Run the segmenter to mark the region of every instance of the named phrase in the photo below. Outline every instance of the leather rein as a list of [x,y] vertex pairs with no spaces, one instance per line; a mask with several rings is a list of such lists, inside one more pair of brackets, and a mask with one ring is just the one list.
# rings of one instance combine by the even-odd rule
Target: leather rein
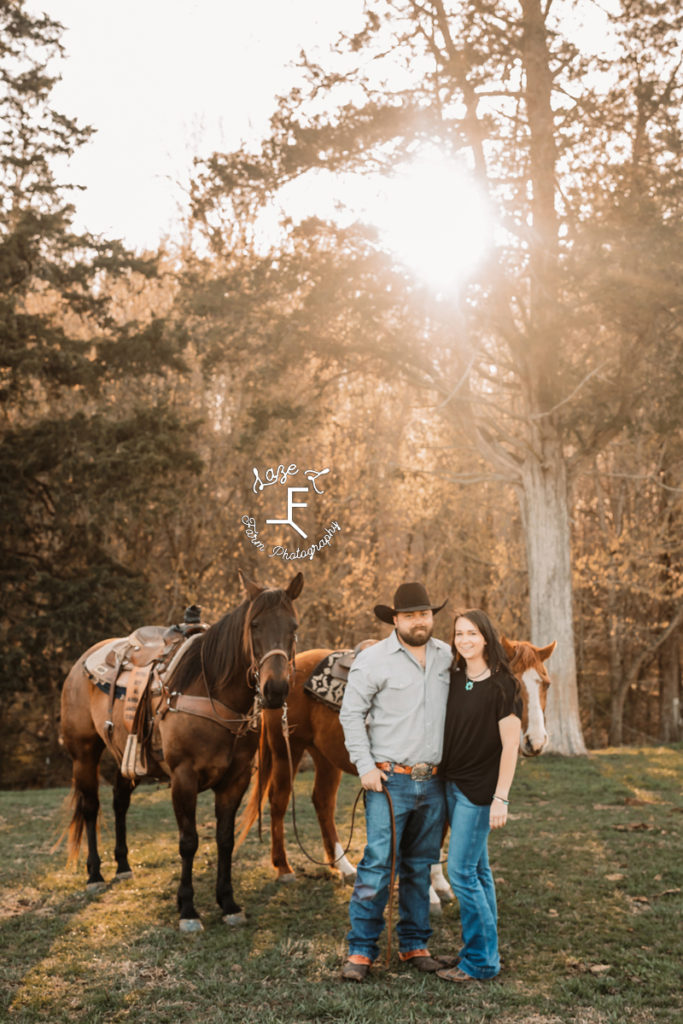
[[[305,848],[300,837],[296,820],[296,809],[293,762],[289,737],[290,733],[287,715],[287,707],[286,702],[283,707],[282,724],[282,731],[286,747],[290,777],[292,826],[297,843],[301,851],[308,860],[317,865],[326,866],[334,866],[347,854],[350,848],[354,831],[356,810],[360,799],[365,794],[365,790],[361,787],[356,796],[352,809],[350,831],[348,841],[341,854],[332,861],[320,861],[313,857]],[[382,783],[382,791],[388,801],[391,825],[392,852],[389,893],[387,912],[387,967],[391,957],[392,909],[396,872],[396,827],[392,799],[388,790]],[[260,771],[260,760],[259,763],[259,837],[261,833],[260,808],[261,804]]]
[[293,673],[294,649],[291,655],[282,648],[273,648],[266,652],[257,662],[253,650],[253,641],[250,633],[250,643],[251,663],[246,676],[254,680],[251,684],[255,690],[255,697],[251,710],[247,713],[242,713],[215,699],[210,689],[204,663],[203,648],[199,648],[202,674],[207,696],[188,695],[177,691],[167,692],[166,707],[164,711],[189,714],[215,723],[231,732],[237,737],[243,736],[249,731],[256,731],[259,726],[263,697],[260,687],[260,671],[268,659],[277,655],[285,656],[290,665],[290,678]]

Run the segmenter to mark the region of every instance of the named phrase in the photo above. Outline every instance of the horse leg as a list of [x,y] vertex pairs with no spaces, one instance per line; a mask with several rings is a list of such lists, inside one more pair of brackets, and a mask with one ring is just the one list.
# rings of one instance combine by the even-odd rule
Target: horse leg
[[271,861],[278,874],[278,882],[295,882],[296,877],[287,857],[284,834],[284,820],[292,789],[292,780],[295,776],[303,754],[304,747],[291,742],[291,756],[292,760],[291,771],[289,761],[285,753],[272,749],[273,761],[271,779],[268,792],[271,822]]
[[132,877],[132,872],[128,860],[128,852],[126,830],[126,817],[130,802],[133,785],[132,781],[122,776],[121,772],[117,771],[113,788],[113,806],[115,817],[115,857],[117,864],[116,881]]
[[446,821],[443,829],[441,849],[441,858],[439,862],[431,866],[430,873],[430,881],[429,900],[431,913],[440,914],[442,910],[441,901],[451,902],[455,897],[453,891],[443,871],[443,864],[447,859],[447,848],[445,841],[449,826]]
[[226,786],[215,790],[216,837],[217,847],[217,866],[216,899],[222,911],[224,923],[235,926],[246,924],[246,915],[243,909],[235,902],[232,881],[232,857],[234,845],[234,833],[235,817],[242,798],[249,785],[251,758],[240,768],[233,764],[236,774],[231,773]]
[[343,881],[351,883],[356,879],[356,869],[347,858],[340,843],[335,822],[336,799],[342,772],[315,749],[310,750],[315,766],[315,778],[312,799],[317,814],[326,855],[330,867],[338,870]]
[[451,887],[443,871],[443,864],[440,862],[431,866],[430,875],[430,889],[429,893],[430,911],[438,914],[442,911],[441,901],[449,902],[455,898]]
[[196,809],[198,786],[196,774],[190,766],[182,764],[172,772],[171,784],[172,800],[179,832],[179,851],[181,859],[181,877],[177,892],[177,905],[180,916],[179,927],[182,932],[195,932],[204,930],[194,905],[193,882],[192,878],[193,862],[198,846],[198,835],[196,825]]
[[104,745],[98,735],[94,734],[89,740],[80,744],[77,753],[70,750],[73,760],[73,786],[74,808],[70,831],[70,847],[72,854],[77,855],[82,834],[85,829],[88,848],[86,888],[90,891],[96,891],[104,886],[104,879],[101,873],[101,862],[98,850],[97,837],[97,823],[100,805],[98,792],[99,780],[99,761]]

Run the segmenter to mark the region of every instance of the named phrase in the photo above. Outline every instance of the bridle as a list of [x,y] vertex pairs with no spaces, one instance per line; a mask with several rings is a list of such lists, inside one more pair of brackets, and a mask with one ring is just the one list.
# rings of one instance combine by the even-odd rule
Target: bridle
[[[229,723],[233,724],[245,720],[258,728],[261,710],[264,705],[263,695],[260,684],[260,671],[267,660],[274,656],[281,655],[285,657],[289,663],[289,682],[291,683],[294,673],[294,662],[296,642],[296,634],[293,639],[291,655],[282,648],[273,648],[268,651],[257,661],[254,651],[253,638],[251,624],[248,631],[250,663],[247,673],[247,684],[256,691],[251,712]],[[201,672],[208,699],[215,717],[218,721],[221,716],[217,713],[214,697],[205,668],[203,647],[200,647],[200,654]]]
[[296,635],[292,642],[291,653],[281,648],[273,648],[268,651],[257,661],[253,647],[253,638],[250,628],[249,633],[249,643],[251,659],[251,663],[248,672],[248,679],[252,681],[250,683],[256,691],[258,698],[262,701],[263,697],[260,685],[260,671],[269,658],[280,655],[284,657],[289,663],[289,676],[290,682],[293,677],[294,671],[294,662],[296,650]]

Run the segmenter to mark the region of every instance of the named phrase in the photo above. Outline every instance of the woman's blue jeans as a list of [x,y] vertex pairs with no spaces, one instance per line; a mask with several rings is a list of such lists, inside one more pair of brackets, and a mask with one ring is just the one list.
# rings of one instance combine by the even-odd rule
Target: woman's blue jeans
[[[400,952],[426,948],[432,932],[429,919],[430,865],[438,861],[445,820],[445,806],[442,783],[437,777],[415,782],[409,775],[397,774],[391,771],[385,784],[393,804],[397,845],[396,872],[398,876],[399,918],[397,929]],[[384,912],[388,898],[391,869],[392,841],[389,803],[384,792],[365,791],[367,845],[357,869],[357,875],[349,907],[351,929],[348,934],[349,954],[362,954],[373,960],[379,955],[378,939],[384,926]]]
[[497,929],[497,910],[494,880],[489,864],[487,847],[490,805],[481,806],[472,803],[453,782],[446,782],[445,787],[450,833],[447,868],[449,880],[459,902],[463,943],[458,966],[466,973],[477,979],[492,978],[500,972]]

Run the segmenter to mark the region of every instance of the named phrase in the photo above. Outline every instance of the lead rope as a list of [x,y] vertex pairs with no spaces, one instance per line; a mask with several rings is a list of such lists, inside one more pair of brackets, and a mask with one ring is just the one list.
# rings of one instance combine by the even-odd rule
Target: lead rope
[[[392,851],[387,919],[387,953],[386,966],[390,966],[392,947],[391,943],[393,911],[392,907],[395,888],[396,866],[396,827],[392,800],[389,791],[383,783],[382,789],[388,801],[391,825],[391,837]],[[286,748],[289,766],[292,809],[292,822],[294,834],[299,848],[309,861],[318,865],[329,866],[329,861],[320,861],[312,857],[305,848],[300,838],[296,821],[295,793],[294,788],[294,772],[289,739],[289,729],[287,713],[287,704],[283,706],[282,725],[282,730]],[[364,796],[365,791],[361,786],[353,804],[349,839],[343,851],[331,864],[336,863],[346,855],[350,848],[354,830],[356,810],[361,796]]]
[[306,858],[314,864],[324,866],[332,866],[342,859],[349,852],[354,832],[356,810],[359,801],[364,792],[361,787],[353,803],[349,839],[341,854],[331,862],[318,860],[311,856],[305,848],[299,835],[296,819],[296,813],[294,783],[294,771],[289,738],[290,733],[287,715],[287,704],[283,706],[282,725],[282,731],[285,742],[289,767],[291,796],[292,820],[293,830],[298,846]]
[[[265,722],[262,714],[260,720],[259,753],[257,766],[258,812],[258,831],[259,841],[263,842],[262,815],[263,787],[263,776],[262,769],[264,748],[267,741]],[[288,659],[291,687],[295,673],[296,636],[291,644],[291,656],[281,649],[273,649],[265,654],[255,670],[257,680],[259,671],[268,657],[276,653],[284,654]],[[287,716],[287,706],[286,701],[283,705],[283,721],[286,722]],[[291,756],[288,745],[288,751],[290,763],[290,777],[291,775]],[[254,657],[252,648],[252,659]]]
[[258,832],[259,842],[263,842],[262,831],[262,809],[263,787],[263,775],[262,771],[263,757],[263,750],[265,743],[265,724],[263,715],[260,715],[259,753],[257,767],[258,808]]
[[386,966],[390,967],[391,953],[393,904],[393,900],[395,885],[396,863],[396,830],[394,813],[392,800],[389,792],[383,782],[382,789],[387,799],[389,807],[391,824],[391,831],[392,853],[388,904],[387,919],[387,947]]

